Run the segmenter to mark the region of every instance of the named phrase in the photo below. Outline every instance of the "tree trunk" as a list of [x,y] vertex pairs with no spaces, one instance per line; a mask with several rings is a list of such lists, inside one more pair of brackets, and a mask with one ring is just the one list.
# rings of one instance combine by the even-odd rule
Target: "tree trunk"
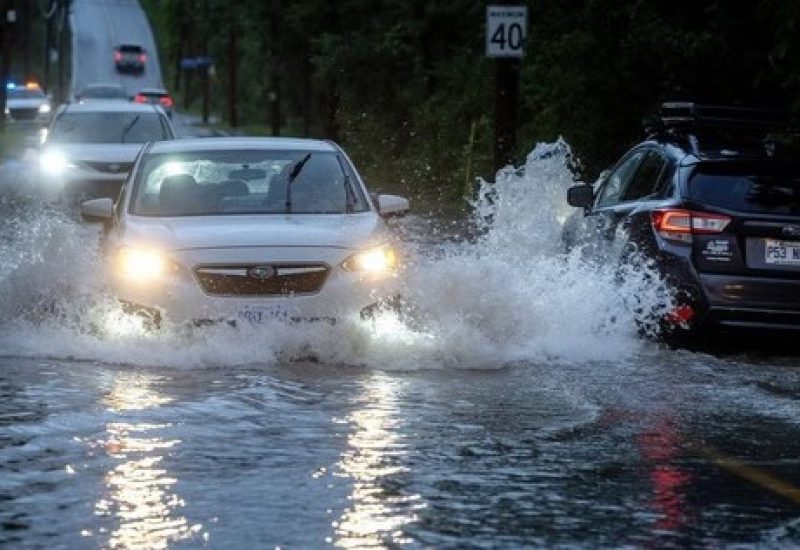
[[228,79],[228,99],[229,123],[232,128],[238,128],[238,68],[239,58],[237,34],[238,31],[236,23],[235,14],[231,13],[230,17],[228,43],[228,66],[229,70]]
[[279,136],[281,132],[281,73],[282,71],[280,38],[280,26],[281,4],[279,0],[272,3],[269,9],[269,20],[268,24],[270,45],[269,44],[270,57],[270,65],[269,69],[270,81],[268,88],[268,98],[270,105],[270,116],[271,132],[273,136]]

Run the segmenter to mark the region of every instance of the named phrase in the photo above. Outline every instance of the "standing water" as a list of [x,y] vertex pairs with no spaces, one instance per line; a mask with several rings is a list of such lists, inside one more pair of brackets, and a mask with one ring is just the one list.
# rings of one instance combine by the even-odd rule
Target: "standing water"
[[573,176],[566,167],[570,148],[560,142],[538,145],[521,169],[501,171],[493,185],[484,185],[473,209],[478,237],[433,242],[431,236],[414,234],[415,220],[409,220],[403,297],[414,306],[414,323],[387,311],[370,323],[354,319],[334,325],[188,328],[174,325],[150,332],[122,313],[102,282],[97,228],[76,223],[69,216],[15,192],[0,196],[0,541],[12,546],[162,548],[174,545],[223,547],[542,546],[573,543],[586,546],[720,544],[736,541],[780,545],[798,542],[796,502],[724,466],[755,458],[787,487],[796,479],[800,379],[791,359],[721,358],[666,350],[639,334],[655,330],[645,322],[668,307],[669,292],[652,272],[593,262],[579,250],[563,253],[559,237],[570,210],[563,201]]

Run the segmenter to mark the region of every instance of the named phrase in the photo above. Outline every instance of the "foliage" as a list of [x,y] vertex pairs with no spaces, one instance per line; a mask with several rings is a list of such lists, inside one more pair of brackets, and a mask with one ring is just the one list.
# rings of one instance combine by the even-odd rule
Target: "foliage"
[[[491,176],[493,101],[493,62],[483,57],[485,3],[472,0],[306,0],[294,2],[275,0],[144,0],[172,80],[179,55],[209,54],[217,61],[213,86],[213,110],[230,119],[229,99],[235,97],[241,122],[268,126],[271,122],[270,94],[279,82],[282,133],[328,137],[343,142],[374,187],[401,188],[451,200],[461,195],[469,161],[474,175]],[[585,177],[591,177],[640,137],[640,119],[667,99],[694,99],[724,103],[753,103],[800,109],[800,76],[798,32],[800,4],[792,0],[754,0],[746,3],[704,0],[530,0],[530,41],[521,72],[519,159],[538,141],[564,136],[581,159]],[[230,88],[230,63],[238,68],[238,88]],[[230,48],[231,28],[235,29],[238,48],[233,57]],[[197,83],[187,96],[196,109]],[[467,150],[473,126],[476,130],[473,151]],[[177,91],[185,93],[185,77]]]

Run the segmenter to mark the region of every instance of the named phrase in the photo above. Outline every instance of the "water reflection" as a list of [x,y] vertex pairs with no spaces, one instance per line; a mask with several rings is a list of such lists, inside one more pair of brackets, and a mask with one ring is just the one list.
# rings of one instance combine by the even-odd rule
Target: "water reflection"
[[402,426],[395,413],[397,384],[392,385],[380,380],[372,380],[364,398],[365,406],[349,415],[346,420],[355,429],[348,438],[348,449],[342,454],[336,475],[347,477],[352,480],[352,493],[348,498],[351,505],[344,510],[338,521],[334,522],[335,536],[330,542],[345,548],[369,548],[400,545],[412,542],[405,532],[404,527],[417,520],[417,511],[426,506],[419,494],[409,494],[404,488],[409,470],[406,464],[409,452],[404,436],[401,431]]
[[[171,425],[162,423],[131,422],[121,421],[108,423],[106,427],[107,437],[99,443],[104,452],[117,463],[105,476],[106,492],[95,505],[95,515],[111,518],[115,527],[108,536],[108,548],[165,549],[172,542],[187,538],[203,528],[199,525],[191,525],[179,511],[186,503],[172,490],[177,481],[164,466],[164,458],[179,444],[180,440],[165,438],[160,434]],[[154,379],[146,376],[124,373],[117,376],[112,389],[104,398],[103,404],[123,419],[130,413],[159,407],[170,402],[169,398],[158,393],[153,387]]]

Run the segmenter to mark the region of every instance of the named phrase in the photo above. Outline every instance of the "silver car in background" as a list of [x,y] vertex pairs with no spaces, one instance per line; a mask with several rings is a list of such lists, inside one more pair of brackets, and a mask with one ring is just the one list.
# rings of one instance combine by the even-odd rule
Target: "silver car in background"
[[374,203],[352,162],[338,146],[330,142],[302,139],[260,138],[206,138],[148,144],[142,152],[116,205],[109,199],[98,199],[82,203],[84,219],[105,222],[107,230],[103,247],[111,287],[126,306],[158,320],[201,322],[231,321],[257,324],[274,320],[336,320],[349,315],[368,312],[378,302],[396,294],[397,250],[383,217],[404,214],[408,209],[408,200],[393,195],[379,195]]
[[64,105],[55,113],[39,155],[40,173],[40,184],[46,197],[100,196],[116,197],[142,146],[148,142],[174,139],[176,134],[171,122],[162,109],[156,106],[114,101],[95,101],[85,103]]

